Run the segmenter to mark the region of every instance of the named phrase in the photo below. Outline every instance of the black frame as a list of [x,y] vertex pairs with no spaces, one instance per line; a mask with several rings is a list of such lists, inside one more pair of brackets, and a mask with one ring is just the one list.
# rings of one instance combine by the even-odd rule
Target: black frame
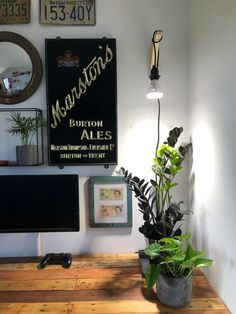
[[[47,232],[76,232],[80,231],[80,221],[79,217],[80,213],[79,202],[79,176],[74,174],[64,174],[60,175],[56,174],[36,174],[32,175],[1,175],[0,180],[3,187],[0,191],[0,197],[2,201],[0,225],[0,233],[24,233]],[[72,193],[73,199],[68,197],[68,193]],[[62,200],[63,194],[67,197]],[[54,189],[59,187],[59,191]],[[59,212],[59,208],[64,210]],[[21,201],[21,207],[18,205]],[[5,201],[6,207],[3,206]],[[50,201],[48,196],[50,193]],[[64,201],[67,201],[66,206]],[[70,203],[70,209],[68,203]]]
[[100,39],[58,39],[46,39],[45,43],[46,49],[47,104],[48,108],[49,134],[49,165],[56,165],[60,166],[69,165],[117,165],[117,79],[116,56],[116,40],[104,38]]

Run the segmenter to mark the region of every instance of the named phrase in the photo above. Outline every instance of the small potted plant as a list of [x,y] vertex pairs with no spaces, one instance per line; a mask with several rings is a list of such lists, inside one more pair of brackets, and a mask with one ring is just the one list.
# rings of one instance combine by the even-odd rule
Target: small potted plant
[[148,182],[136,176],[134,176],[128,171],[121,167],[118,173],[128,185],[133,192],[138,201],[139,210],[143,215],[144,224],[138,229],[149,241],[149,243],[159,240],[164,237],[171,237],[181,234],[181,227],[178,222],[182,221],[184,216],[191,212],[188,210],[181,210],[182,201],[177,203],[172,200],[171,190],[178,184],[175,180],[176,175],[181,171],[183,162],[188,151],[192,144],[190,143],[175,149],[178,139],[184,129],[181,127],[175,127],[170,131],[167,139],[156,151],[155,157],[153,161],[152,169],[155,175],[155,180],[152,179]]
[[157,242],[152,244],[145,248],[144,252],[149,256],[151,261],[149,266],[145,273],[145,277],[147,289],[150,290],[156,283],[157,297],[160,302],[168,306],[177,307],[181,307],[187,304],[191,300],[192,290],[192,277],[193,271],[197,268],[210,266],[213,261],[205,258],[203,251],[198,251],[193,249],[189,241],[191,234],[187,233],[182,235],[171,238],[167,237],[162,239]]
[[18,165],[34,165],[38,164],[38,150],[37,145],[32,145],[31,143],[33,136],[37,133],[38,129],[46,125],[46,121],[43,119],[42,115],[37,114],[33,116],[24,117],[21,113],[22,112],[14,111],[7,120],[12,124],[6,131],[13,135],[19,135],[21,143],[21,145],[16,146],[16,157]]

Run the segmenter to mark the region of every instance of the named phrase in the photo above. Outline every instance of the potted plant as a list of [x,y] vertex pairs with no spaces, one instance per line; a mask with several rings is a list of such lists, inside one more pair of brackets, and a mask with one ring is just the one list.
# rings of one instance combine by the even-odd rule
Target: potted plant
[[[182,235],[171,238],[163,238],[156,243],[154,243],[145,248],[144,252],[150,257],[151,262],[145,273],[145,277],[147,289],[150,290],[156,283],[157,296],[160,302],[168,306],[179,307],[186,305],[190,301],[192,293],[192,275],[195,268],[206,267],[211,265],[213,261],[204,257],[203,251],[198,251],[193,249],[189,241],[191,234],[187,233]],[[152,260],[156,260],[153,264]]]
[[6,131],[13,135],[19,135],[21,143],[21,145],[16,146],[16,157],[18,165],[34,165],[38,164],[38,154],[37,145],[32,145],[31,143],[33,136],[37,133],[38,129],[46,125],[46,121],[42,118],[41,114],[37,114],[33,116],[24,117],[21,113],[22,112],[14,111],[7,120],[12,124]]
[[167,139],[156,151],[155,157],[153,161],[152,169],[155,174],[155,180],[152,179],[147,182],[143,179],[139,179],[139,177],[134,176],[122,167],[118,172],[118,173],[129,186],[134,193],[138,201],[139,210],[143,215],[144,224],[138,229],[150,242],[159,240],[164,237],[171,237],[181,234],[181,226],[176,223],[182,221],[184,216],[190,213],[189,209],[182,212],[181,207],[182,201],[177,203],[172,200],[171,191],[177,184],[175,180],[176,175],[181,171],[183,162],[188,151],[191,146],[190,143],[184,146],[175,147],[183,129],[182,127],[176,127],[171,130]]

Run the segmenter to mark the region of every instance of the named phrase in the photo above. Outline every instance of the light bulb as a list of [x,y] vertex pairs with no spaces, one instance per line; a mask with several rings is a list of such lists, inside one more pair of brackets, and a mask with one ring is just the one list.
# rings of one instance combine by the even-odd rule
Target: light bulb
[[163,93],[160,88],[160,86],[157,79],[153,79],[152,81],[151,79],[151,84],[147,91],[146,97],[149,99],[158,99],[162,98],[164,94]]

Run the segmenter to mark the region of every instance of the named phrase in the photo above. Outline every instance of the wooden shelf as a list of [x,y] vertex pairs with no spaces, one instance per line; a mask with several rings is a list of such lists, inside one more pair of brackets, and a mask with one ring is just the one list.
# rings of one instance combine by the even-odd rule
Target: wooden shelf
[[79,314],[95,313],[112,314],[135,314],[139,313],[146,314],[155,314],[159,313],[164,314],[172,313],[179,314],[226,314],[230,313],[229,311],[211,287],[206,279],[200,271],[194,272],[193,285],[193,291],[191,303],[180,309],[172,309],[162,305],[158,302],[154,291],[147,296],[137,254],[111,254],[102,255],[86,255],[73,257],[72,267],[66,270],[59,265],[49,265],[43,270],[36,269],[40,258],[0,258],[0,313],[14,314],[37,313],[45,312],[58,314],[62,313]]

